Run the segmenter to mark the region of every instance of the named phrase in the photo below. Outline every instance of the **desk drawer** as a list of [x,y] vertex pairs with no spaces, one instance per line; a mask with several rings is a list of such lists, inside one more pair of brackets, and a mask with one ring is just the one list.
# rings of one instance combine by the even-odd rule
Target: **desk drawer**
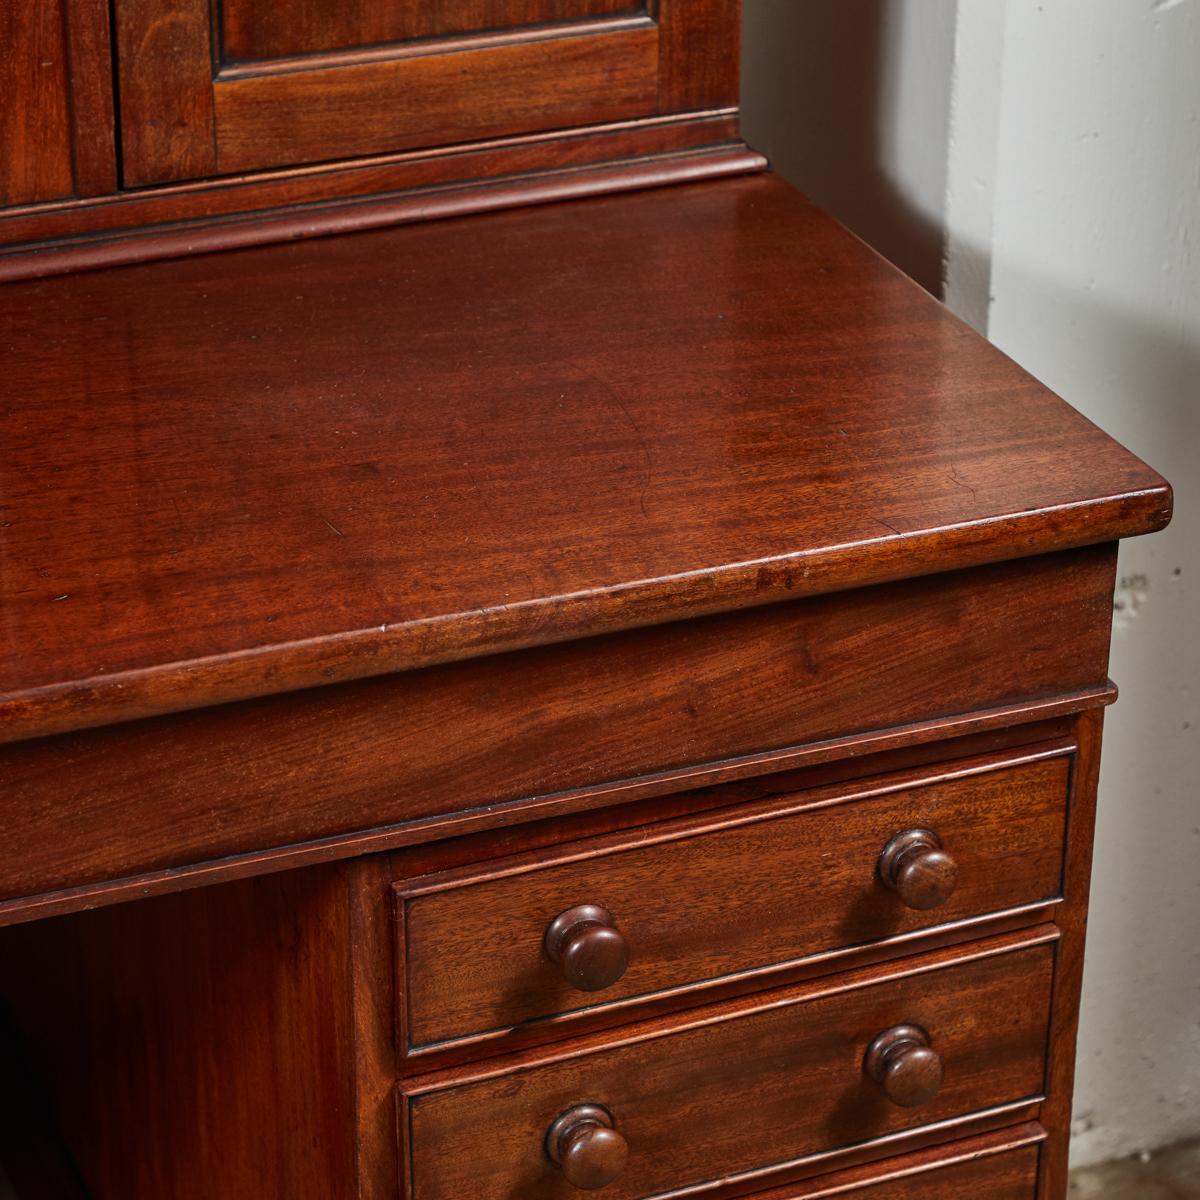
[[[1070,756],[1066,747],[962,763],[773,799],[727,813],[666,824],[570,847],[555,861],[539,860],[429,881],[398,893],[403,1044],[416,1053],[451,1042],[498,1036],[519,1026],[789,965],[823,955],[1059,897]],[[928,908],[909,907],[939,900],[938,879],[920,869],[945,865],[944,859],[912,850],[908,875],[894,891],[879,879],[880,854],[896,835],[914,830],[933,831],[958,866],[957,884],[947,900]],[[560,914],[601,918],[567,927],[547,950],[546,931]]]
[[[578,1193],[546,1151],[547,1131],[563,1116],[585,1106],[610,1118],[614,1129],[599,1136],[595,1126],[561,1126],[556,1152],[610,1200],[644,1200],[720,1179],[771,1180],[810,1156],[938,1122],[1041,1098],[1053,967],[1053,943],[1028,935],[994,940],[971,951],[917,958],[873,974],[861,973],[632,1030],[616,1042],[595,1038],[544,1056],[413,1080],[401,1086],[401,1121],[409,1200],[512,1200],[563,1200]],[[919,1052],[905,1042],[880,1069],[887,1087],[868,1075],[869,1048],[883,1035],[905,1027],[922,1031],[930,1045]],[[930,1097],[938,1062],[944,1071],[940,1089]],[[618,1172],[621,1146],[628,1157]]]
[[1004,1142],[1002,1135],[972,1141],[947,1149],[906,1156],[869,1167],[812,1179],[796,1187],[774,1190],[756,1200],[893,1200],[1036,1200],[1040,1146],[1035,1142],[997,1151],[989,1143]]

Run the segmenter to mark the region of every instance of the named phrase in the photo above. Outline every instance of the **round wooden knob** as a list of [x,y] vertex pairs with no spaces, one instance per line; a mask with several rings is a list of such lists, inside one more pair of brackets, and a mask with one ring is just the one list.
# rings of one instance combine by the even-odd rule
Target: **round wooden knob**
[[628,1155],[628,1143],[615,1128],[611,1113],[599,1104],[581,1104],[572,1107],[558,1117],[548,1129],[545,1144],[547,1154],[561,1169],[568,1182],[576,1188],[587,1190],[600,1189],[614,1182],[623,1171]]
[[956,888],[958,879],[958,863],[944,848],[941,838],[931,829],[912,829],[896,834],[883,850],[879,862],[879,875],[884,884],[895,891],[905,905],[916,910],[928,910],[939,906],[948,900]]
[[941,1088],[944,1076],[943,1058],[930,1044],[929,1035],[920,1027],[907,1025],[892,1028],[879,1035],[867,1050],[864,1065],[867,1075],[881,1085],[890,1100],[901,1107],[912,1108],[926,1104],[936,1097]]
[[554,919],[546,930],[544,942],[547,953],[551,960],[559,964],[566,982],[575,989],[587,992],[600,991],[616,983],[624,974],[629,962],[629,944],[617,927],[610,912],[599,905],[581,905],[564,912]]

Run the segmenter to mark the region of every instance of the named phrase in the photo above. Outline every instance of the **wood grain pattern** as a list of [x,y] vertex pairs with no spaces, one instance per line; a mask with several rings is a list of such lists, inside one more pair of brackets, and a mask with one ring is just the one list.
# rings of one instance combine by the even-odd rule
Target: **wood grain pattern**
[[[294,688],[1098,541],[1160,527],[1170,514],[1168,485],[777,180],[754,177],[404,229],[6,287],[0,315],[15,396],[0,431],[15,482],[4,502],[5,608],[0,714],[8,738]],[[46,483],[48,446],[56,447],[53,489]]]
[[[225,4],[213,15],[213,0],[122,0],[117,13],[124,191],[117,190],[112,57],[105,0],[80,0],[70,6],[67,55],[38,59],[54,72],[54,85],[16,80],[15,96],[29,101],[32,87],[45,101],[36,139],[23,136],[0,161],[9,177],[45,175],[67,183],[15,192],[0,221],[0,280],[187,254],[520,204],[545,196],[595,193],[763,168],[765,161],[745,148],[736,130],[738,6],[735,0],[691,0],[666,12],[623,0],[475,0],[437,5],[360,0],[352,5],[296,0],[274,5]],[[515,186],[527,173],[564,171],[581,162],[607,166],[572,187]],[[703,147],[740,155],[736,169],[730,153],[650,171],[639,160]],[[454,189],[503,176],[511,182],[463,204]],[[12,123],[32,118],[28,104],[16,103],[5,109]],[[367,212],[349,212],[339,199],[377,199]],[[638,66],[630,39],[659,46]],[[639,94],[634,121],[608,120]],[[61,33],[59,3],[38,10]],[[70,114],[70,127],[51,123],[48,105]],[[516,129],[509,137],[484,137],[484,129]],[[15,53],[5,60],[14,71],[30,57]],[[446,194],[423,197],[418,188],[448,188]],[[68,186],[73,149],[74,191]],[[26,24],[22,39],[40,27]]]
[[[412,879],[471,868],[484,873],[488,863],[526,853],[552,850],[568,842],[595,839],[639,826],[710,814],[720,810],[805,791],[840,788],[884,775],[907,774],[909,778],[932,777],[956,760],[1008,758],[1073,741],[1076,714],[1088,704],[1078,704],[1066,715],[1047,716],[1042,705],[1035,704],[994,716],[995,724],[979,724],[979,714],[964,719],[901,728],[882,741],[867,735],[844,742],[754,756],[617,786],[604,806],[566,813],[551,806],[548,819],[535,817],[520,823],[409,845],[390,854],[392,880]],[[1091,701],[1092,706],[1113,702],[1116,688]],[[615,799],[626,792],[632,793],[623,803]]]
[[1056,918],[1063,933],[1055,979],[1049,1058],[1049,1087],[1044,1119],[1051,1135],[1041,1160],[1039,1196],[1046,1200],[1065,1200],[1068,1194],[1069,1152],[1076,1054],[1094,838],[1103,720],[1102,712],[1094,712],[1077,718],[1078,757],[1072,780],[1071,807],[1064,889],[1065,902]]
[[995,1200],[1034,1200],[1037,1194],[1036,1183],[1041,1128],[1033,1123],[947,1147],[900,1156],[883,1166],[861,1167],[812,1180],[799,1187],[789,1186],[757,1195],[754,1200],[830,1200],[834,1197],[845,1197],[849,1200],[960,1200],[972,1196]]
[[354,1043],[345,880],[339,866],[233,884],[5,931],[0,943],[4,994],[13,1004],[92,1200],[210,1200],[214,1197],[296,1196],[311,1200],[356,1196]]
[[352,232],[564,200],[762,171],[766,161],[736,139],[736,119],[727,112],[680,120],[674,118],[612,123],[580,131],[494,140],[458,150],[421,151],[146,189],[64,204],[45,204],[0,215],[0,282]]
[[537,797],[516,804],[467,810],[415,823],[380,826],[178,866],[108,878],[0,902],[0,926],[327,862],[400,849],[398,859],[419,867],[398,866],[388,878],[425,873],[526,846],[548,845],[687,813],[712,810],[739,798],[761,796],[941,760],[956,752],[967,755],[1069,736],[1073,713],[1113,702],[1117,690],[1110,686],[775,750]]
[[72,195],[74,189],[64,0],[42,0],[32,5],[6,0],[0,8],[0,205],[18,205]]
[[659,32],[654,22],[644,19],[597,26],[596,32],[556,38],[520,39],[475,49],[470,43],[443,53],[380,59],[279,74],[255,74],[219,79],[212,89],[216,115],[217,170],[225,173],[414,148],[469,142],[481,139],[653,115],[656,111]]
[[[663,828],[527,856],[525,861],[433,880],[399,884],[397,921],[403,923],[397,992],[406,1001],[401,1043],[414,1047],[523,1026],[542,1019],[790,963],[816,954],[1055,898],[1060,892],[1069,759],[1059,750],[955,765],[917,782],[903,776],[755,805],[704,821],[673,822]],[[548,923],[562,908],[589,901],[608,908],[631,949],[631,962],[619,981],[592,995],[573,991],[542,952],[542,936]],[[950,902],[932,913],[908,911],[880,884],[874,867],[891,833],[912,825],[936,826],[962,863],[962,885]]]
[[[431,819],[458,813],[465,821],[495,823],[588,804],[588,796],[559,794],[685,767],[1019,701],[1104,685],[1115,555],[1110,547],[1098,547],[571,643],[104,729],[11,744],[0,751],[4,782],[0,835],[9,852],[0,863],[0,896],[7,898],[407,822],[416,838],[444,836],[452,826],[430,827]],[[621,793],[610,791],[594,803],[612,803]],[[306,590],[313,580],[291,573]]]
[[[569,1196],[573,1191],[546,1159],[541,1145],[550,1120],[576,1102],[599,1103],[610,1110],[629,1145],[629,1160],[620,1178],[605,1191],[614,1200],[677,1194],[704,1182],[760,1179],[766,1183],[811,1152],[853,1143],[1038,1095],[1043,1086],[1053,948],[1027,939],[960,959],[932,957],[878,972],[866,986],[833,985],[828,994],[776,993],[758,1005],[719,1015],[702,1013],[648,1036],[632,1033],[596,1048],[579,1042],[549,1058],[511,1069],[501,1059],[473,1072],[402,1085],[403,1121],[411,1165],[406,1195],[413,1200],[433,1200],[468,1195],[494,1200],[517,1194],[535,1200]],[[877,1033],[897,1023],[916,1023],[927,1029],[947,1060],[946,1081],[938,1097],[920,1110],[897,1108],[863,1072],[864,1051]],[[480,1117],[495,1136],[479,1138]]]
[[121,128],[122,182],[127,187],[214,174],[217,168],[215,107],[212,90],[213,52],[211,40],[209,0],[122,0],[113,6]]
[[426,0],[403,0],[399,3],[360,3],[348,6],[343,0],[310,0],[265,6],[250,0],[224,0],[219,10],[222,35],[222,61],[255,61],[353,47],[567,22],[612,15],[645,12],[645,4],[632,0],[493,0],[454,0],[453,4],[431,3]]
[[70,0],[67,12],[67,29],[75,193],[80,198],[110,195],[117,190],[117,160],[109,6],[106,0]]

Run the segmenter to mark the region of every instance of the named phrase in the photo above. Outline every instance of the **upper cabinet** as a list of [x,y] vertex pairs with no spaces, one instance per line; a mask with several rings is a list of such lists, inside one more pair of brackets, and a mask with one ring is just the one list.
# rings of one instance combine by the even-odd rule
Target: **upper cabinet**
[[0,7],[0,281],[498,208],[756,171],[766,163],[741,140],[737,110],[741,0],[6,0]]
[[736,104],[738,0],[345,0],[115,0],[115,25],[122,182],[131,187],[394,153],[719,108]]

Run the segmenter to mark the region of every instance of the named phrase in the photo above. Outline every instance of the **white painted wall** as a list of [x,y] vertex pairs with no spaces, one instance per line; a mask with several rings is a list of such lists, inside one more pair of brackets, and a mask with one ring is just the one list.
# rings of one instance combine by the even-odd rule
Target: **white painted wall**
[[[1111,671],[1123,694],[1107,721],[1077,1087],[1075,1161],[1098,1161],[1200,1134],[1200,247],[1200,3],[1178,0],[1007,0],[1000,93],[991,131],[995,146],[988,336],[1011,356],[1167,476],[1176,488],[1176,519],[1165,533],[1123,544]],[[995,0],[963,0],[965,18],[971,5],[1005,8]],[[973,76],[977,64],[959,55],[957,72]],[[956,142],[966,143],[972,132],[956,119]]]
[[744,0],[743,127],[749,142],[766,154],[781,174],[932,291],[940,289],[944,238],[948,125],[954,45],[954,0]]
[[1168,532],[1124,544],[1111,665],[1123,697],[1108,716],[1078,1074],[1075,1162],[1094,1162],[1200,1135],[1200,539],[1200,0],[921,0],[746,0],[744,92],[747,137],[791,180],[932,290],[941,283],[934,259],[945,247],[945,296],[952,307],[1066,399],[1166,474],[1176,488],[1176,518]]

